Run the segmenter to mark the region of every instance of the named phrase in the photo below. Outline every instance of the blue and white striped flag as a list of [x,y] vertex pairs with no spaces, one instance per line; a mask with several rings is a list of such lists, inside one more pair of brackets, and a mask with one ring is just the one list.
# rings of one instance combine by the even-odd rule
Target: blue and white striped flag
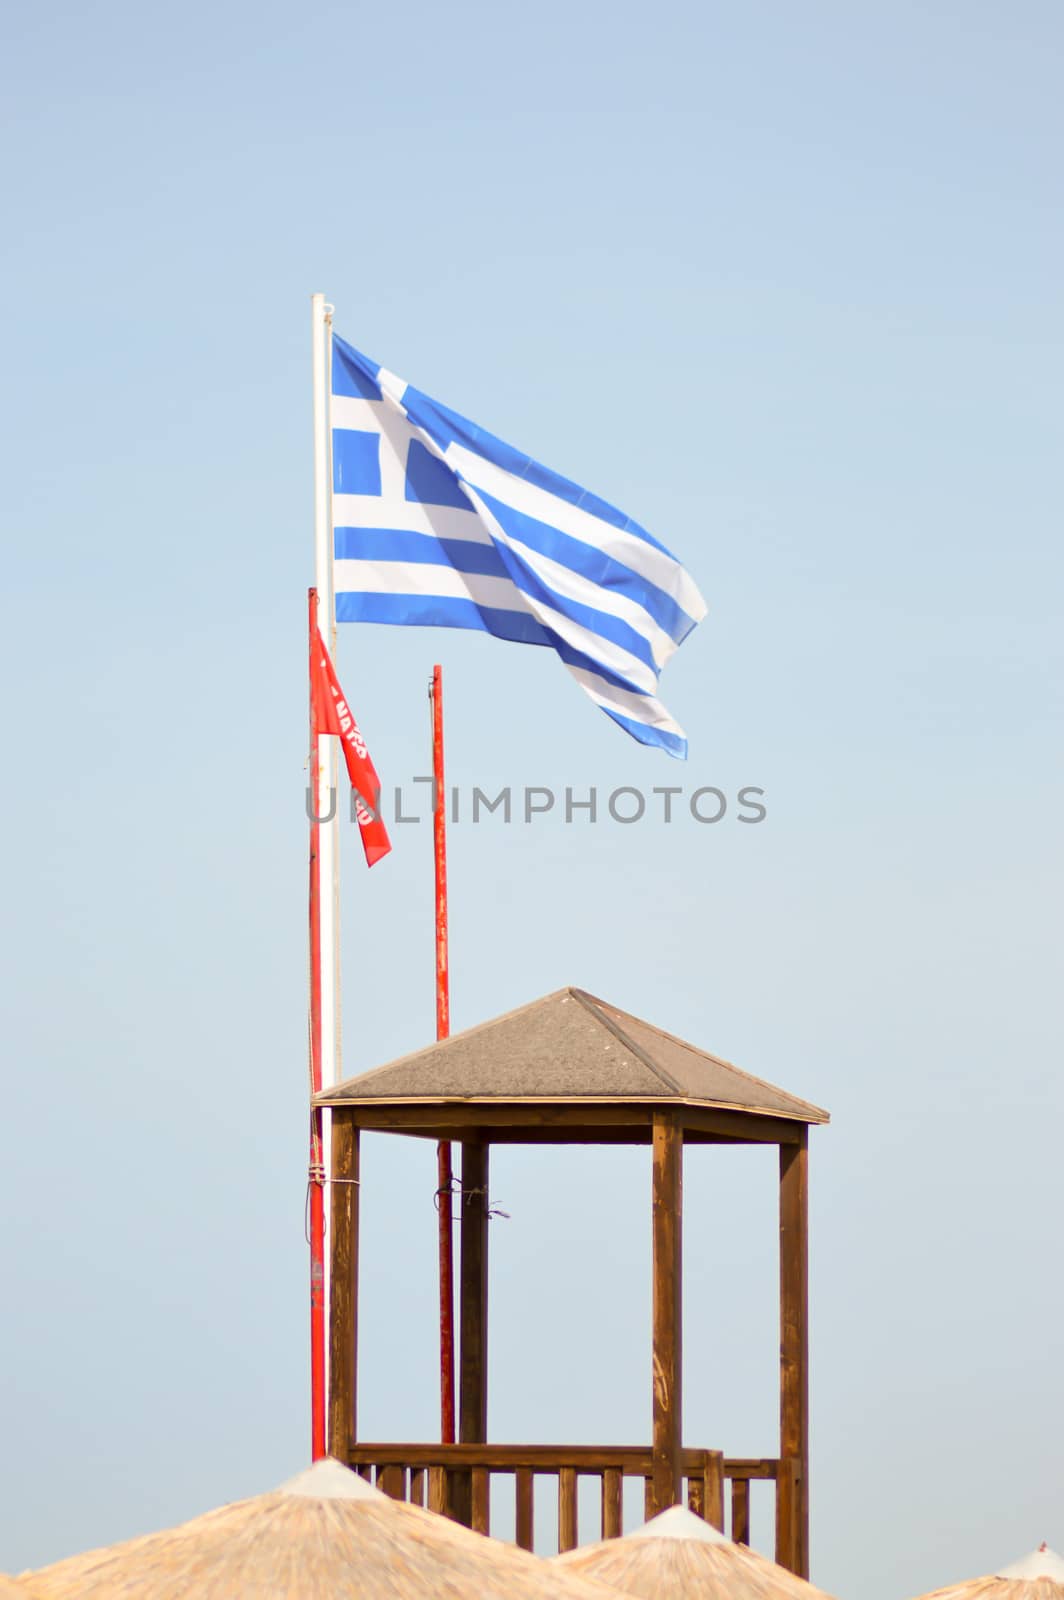
[[656,696],[660,670],[706,609],[695,583],[676,559],[632,519],[458,415],[371,361],[334,335],[332,367],[333,514],[337,621],[474,628],[513,641],[552,647],[592,699],[633,737],[683,759],[687,739]]

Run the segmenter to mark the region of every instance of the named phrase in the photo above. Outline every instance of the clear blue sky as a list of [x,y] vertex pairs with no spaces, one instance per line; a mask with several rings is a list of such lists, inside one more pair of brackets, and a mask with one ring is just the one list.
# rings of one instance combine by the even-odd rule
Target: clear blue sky
[[[1047,3],[753,4],[326,6],[61,4],[12,12],[6,24],[4,321],[7,1093],[2,1128],[3,1390],[0,1569],[16,1569],[189,1516],[297,1471],[306,1457],[304,611],[311,561],[308,295],[326,291],[345,337],[396,371],[628,510],[688,562],[712,609],[663,676],[664,698],[692,740],[686,771],[624,738],[545,653],[462,635],[348,629],[339,666],[386,782],[425,771],[426,674],[436,658],[447,670],[451,777],[460,784],[763,786],[765,823],[456,827],[452,838],[454,1021],[465,1026],[568,982],[579,983],[833,1110],[813,1144],[813,1577],[843,1599],[897,1600],[1064,1538],[1060,1437],[1061,1215],[1058,923],[1060,770],[1061,10]],[[491,1405],[494,1437],[634,1441],[649,1434],[647,1157],[595,1151],[496,1160]],[[687,1159],[687,1441],[746,1455],[774,1450],[775,1235],[772,1167],[756,1152],[700,1152]],[[364,1430],[378,1437],[432,1436],[432,1150],[372,1143],[366,1157]],[[395,854],[367,878],[345,838],[345,1065],[352,1072],[424,1042],[432,1034],[430,830],[398,828]],[[558,1330],[568,1308],[579,1322],[567,1353]]]

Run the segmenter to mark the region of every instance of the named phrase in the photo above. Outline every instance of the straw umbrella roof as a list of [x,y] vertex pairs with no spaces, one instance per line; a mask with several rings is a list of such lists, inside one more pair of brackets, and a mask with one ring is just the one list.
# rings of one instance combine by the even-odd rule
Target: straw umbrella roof
[[1064,1560],[1044,1543],[1037,1550],[992,1574],[934,1591],[920,1600],[1064,1600]]
[[597,1583],[559,1572],[536,1557],[460,1527],[431,1512],[386,1498],[336,1461],[324,1461],[272,1492],[222,1507],[175,1528],[75,1557],[26,1575],[38,1600],[192,1600],[311,1600],[547,1600],[609,1600],[610,1591]]
[[736,1545],[700,1517],[679,1505],[664,1511],[632,1534],[584,1547],[555,1558],[555,1563],[569,1571],[597,1579],[620,1591],[647,1600],[828,1600],[820,1590],[745,1546]]
[[32,1600],[33,1592],[27,1584],[15,1578],[0,1573],[0,1600]]

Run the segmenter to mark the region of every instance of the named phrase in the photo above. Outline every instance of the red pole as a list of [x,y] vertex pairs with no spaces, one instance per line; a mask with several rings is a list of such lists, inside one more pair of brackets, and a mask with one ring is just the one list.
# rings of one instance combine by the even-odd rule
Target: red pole
[[[311,1388],[312,1461],[325,1457],[325,1310],[323,1120],[321,1109],[312,1108],[310,1126],[309,1181]],[[309,647],[310,789],[312,796],[309,862],[310,1040],[310,1081],[312,1094],[317,1094],[322,1088],[322,1046],[319,825],[317,820],[319,801],[319,733],[316,702],[313,688],[318,642],[318,591],[309,589]]]
[[[430,691],[432,718],[433,814],[434,829],[436,1028],[437,1040],[449,1037],[449,985],[446,847],[446,797],[444,764],[442,670],[438,663],[433,669]],[[454,1287],[452,1198],[452,1159],[450,1142],[439,1142],[437,1151],[438,1171],[439,1292],[440,1332],[441,1442],[455,1442]]]

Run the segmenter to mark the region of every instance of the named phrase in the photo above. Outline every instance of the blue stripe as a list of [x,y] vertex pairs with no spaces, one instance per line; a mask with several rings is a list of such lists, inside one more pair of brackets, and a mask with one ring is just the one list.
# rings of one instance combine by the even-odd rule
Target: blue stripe
[[498,500],[481,489],[476,493],[492,511],[507,534],[601,588],[615,591],[642,606],[665,633],[678,645],[696,624],[692,618],[667,594],[648,580],[600,550]]
[[642,662],[657,678],[658,671],[648,640],[626,622],[610,613],[604,612],[556,592],[517,554],[500,543],[498,549],[514,583],[518,588],[593,634],[616,645]]
[[527,613],[477,605],[471,600],[453,597],[406,594],[387,594],[340,590],[336,596],[336,617],[338,622],[375,622],[388,625],[439,626],[479,630],[508,641],[546,646],[553,649],[566,664],[586,670],[611,685],[631,693],[643,693],[636,686],[569,645]]
[[586,670],[611,685],[632,694],[645,695],[647,691],[627,678],[611,670],[599,661],[574,648],[550,629],[550,642],[562,661],[569,666]]
[[[657,669],[647,640],[618,618],[561,596],[540,580],[514,553],[501,546],[434,537],[401,530],[338,527],[333,530],[335,558],[384,562],[404,561],[422,565],[447,567],[465,574],[490,576],[512,583],[517,590],[530,595],[596,635],[619,646],[644,663],[657,677]],[[600,665],[590,657],[584,657],[593,670],[601,671]],[[552,639],[558,639],[552,627],[543,624]],[[628,679],[617,679],[629,686]]]
[[367,593],[356,591],[339,591],[336,596],[336,617],[338,622],[375,622],[394,625],[437,626],[479,630],[513,642],[551,646],[554,641],[529,613],[478,606],[471,600],[448,597]]
[[371,361],[334,334],[332,344],[332,373],[331,382],[333,394],[379,401],[383,398],[377,379],[380,369],[379,365]]
[[[566,664],[591,672],[611,685],[635,694],[646,693],[642,688],[571,645],[527,612],[482,606],[464,598],[410,594],[387,594],[340,590],[336,599],[337,621],[373,621],[401,625],[432,625],[475,628],[505,639],[551,646]],[[460,560],[452,563],[457,570],[474,573],[477,554],[482,552],[486,560],[482,575],[507,578],[505,570],[487,563],[498,558],[494,548],[455,541],[437,541],[415,534],[385,529],[336,529],[336,558],[402,560],[427,565],[444,565],[435,558],[442,544],[461,545]]]
[[688,741],[682,737],[667,731],[634,720],[608,706],[603,705],[599,707],[623,729],[642,744],[662,749],[675,759],[686,760],[688,753]]
[[334,531],[334,551],[336,559],[350,559],[383,562],[396,561],[428,565],[447,565],[463,573],[496,577],[510,582],[510,575],[494,545],[429,536],[408,531],[383,528],[362,528],[336,527]]
[[402,394],[402,404],[410,419],[425,431],[443,451],[452,441],[468,448],[494,464],[611,525],[630,533],[669,557],[672,553],[625,513],[571,481],[554,472],[524,453],[408,384]]
[[[336,622],[356,622],[416,626],[439,626],[482,631],[512,642],[552,646],[567,664],[586,668],[607,682],[629,690],[631,686],[554,638],[527,614],[477,606],[472,601],[443,597],[339,591],[336,596]],[[618,725],[643,744],[662,748],[677,759],[686,759],[688,742],[678,736],[637,721],[607,706],[600,706]]]

